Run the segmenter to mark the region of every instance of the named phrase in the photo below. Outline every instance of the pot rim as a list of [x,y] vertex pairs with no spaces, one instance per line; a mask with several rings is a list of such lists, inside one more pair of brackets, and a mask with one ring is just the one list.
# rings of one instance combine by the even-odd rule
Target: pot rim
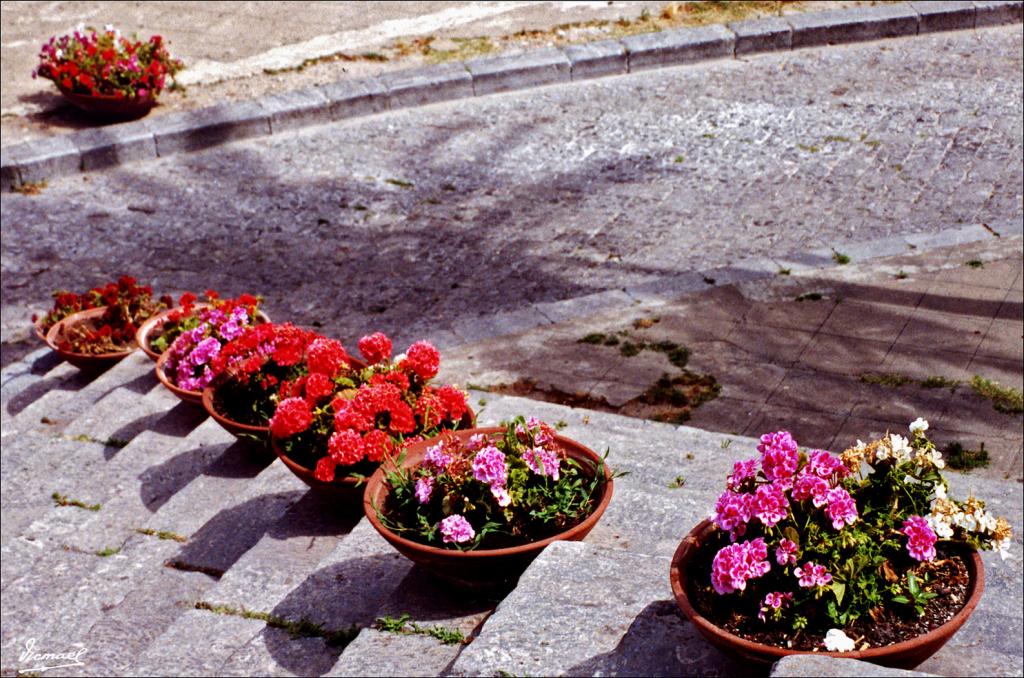
[[155,372],[159,381],[166,387],[181,398],[197,401],[201,401],[202,397],[202,392],[185,390],[172,383],[166,375],[164,367],[169,357],[169,353],[164,352],[157,361],[155,367]]
[[[605,478],[604,491],[600,500],[588,516],[581,522],[568,529],[543,539],[516,546],[493,549],[480,549],[468,551],[446,549],[428,545],[402,537],[385,527],[379,520],[372,501],[377,493],[384,497],[389,492],[384,481],[385,463],[394,464],[394,459],[384,461],[374,474],[369,478],[363,500],[364,513],[375,529],[396,547],[412,549],[433,556],[468,558],[473,559],[520,555],[541,550],[554,541],[572,540],[574,534],[589,532],[604,513],[612,498],[614,486],[611,470],[602,457],[578,441],[556,434],[555,439],[569,450],[574,450],[595,463],[601,462]],[[452,433],[460,437],[468,437],[475,434],[488,434],[506,431],[506,427],[482,427],[456,430]],[[442,436],[436,436],[430,439],[414,443],[410,448],[425,448]],[[413,466],[407,457],[403,467]]]
[[138,348],[138,344],[126,350],[99,354],[88,354],[65,350],[58,348],[56,342],[56,338],[65,325],[73,325],[84,320],[90,319],[94,316],[102,315],[106,310],[106,306],[82,310],[69,315],[53,324],[46,333],[44,342],[54,351],[61,355],[88,360],[102,360],[127,357]]
[[955,630],[962,626],[980,601],[985,582],[984,567],[979,552],[974,548],[964,554],[969,576],[970,582],[968,597],[962,608],[951,618],[939,626],[924,634],[892,644],[847,652],[827,651],[795,650],[760,643],[737,636],[718,626],[699,613],[690,603],[684,575],[686,565],[699,548],[703,538],[717,529],[710,519],[704,519],[689,532],[676,549],[670,565],[670,582],[677,604],[690,622],[704,634],[708,633],[740,648],[745,656],[768,656],[777,660],[786,656],[804,654],[868,661],[905,652],[911,652],[920,646],[938,640],[947,633],[948,627],[953,626]]

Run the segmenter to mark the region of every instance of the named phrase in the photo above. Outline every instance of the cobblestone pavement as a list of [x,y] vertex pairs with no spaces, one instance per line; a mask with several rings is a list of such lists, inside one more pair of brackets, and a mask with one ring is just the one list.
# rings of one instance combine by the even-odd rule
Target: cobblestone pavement
[[[887,431],[906,433],[906,426],[920,415],[931,423],[930,437],[943,449],[955,441],[968,451],[986,450],[990,461],[971,475],[1023,481],[1021,392],[1024,387],[1024,349],[1022,343],[1021,239],[1004,237],[956,247],[906,253],[865,263],[806,270],[737,284],[712,287],[660,305],[625,305],[617,310],[453,348],[446,353],[442,379],[486,389],[634,416],[686,423],[704,430],[755,437],[772,430],[788,429],[802,445],[839,452],[857,441],[879,438]],[[992,393],[976,376],[1016,391],[1016,400],[989,400],[978,392]],[[964,460],[953,454],[950,464],[961,467]],[[702,395],[712,395],[711,401],[698,404]]]
[[1022,32],[1015,26],[805,51],[658,71],[406,110],[53,182],[37,196],[3,194],[2,286],[4,363],[29,347],[26,319],[33,309],[43,309],[53,288],[87,288],[120,272],[131,272],[162,290],[219,288],[223,293],[262,292],[272,317],[314,324],[349,342],[368,330],[385,330],[406,342],[425,334],[450,344],[461,337],[452,331],[501,310],[537,315],[537,304],[645,283],[667,281],[746,256],[776,256],[813,247],[838,248],[887,235],[934,231],[958,224],[1022,217]]

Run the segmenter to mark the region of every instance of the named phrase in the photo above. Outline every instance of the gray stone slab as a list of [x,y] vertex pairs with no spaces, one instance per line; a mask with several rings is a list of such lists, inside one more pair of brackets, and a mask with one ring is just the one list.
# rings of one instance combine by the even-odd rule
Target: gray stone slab
[[735,43],[735,33],[720,24],[702,27],[637,35],[624,38],[622,42],[627,51],[630,71],[695,62],[710,59],[732,57]]
[[923,34],[931,32],[974,28],[975,24],[976,8],[974,3],[966,0],[944,0],[946,1],[919,2],[915,1],[908,4],[919,14],[919,33]]
[[372,628],[362,629],[356,638],[345,650],[332,669],[325,676],[443,676],[447,667],[458,657],[463,645],[445,645],[426,635],[404,635],[382,632]]
[[478,96],[493,93],[569,81],[571,77],[570,72],[570,62],[564,51],[555,48],[535,49],[520,54],[472,60],[465,63],[465,67],[471,75],[474,94]]
[[255,102],[266,111],[269,117],[271,133],[276,134],[284,131],[329,121],[329,101],[321,88],[309,87],[261,97]]
[[338,120],[361,116],[383,111],[389,108],[388,90],[386,85],[374,76],[360,79],[344,80],[320,86],[319,89],[328,101],[327,120]]
[[[225,676],[313,676],[328,675],[334,667],[343,648],[329,645],[321,637],[291,637],[286,631],[266,626],[263,631],[232,653],[223,665],[219,667],[217,674]],[[381,664],[391,663],[390,657],[377,657]]]
[[473,78],[461,62],[456,63],[439,64],[427,67],[392,72],[381,75],[378,79],[387,87],[389,107],[393,109],[420,105],[456,99],[473,97]]
[[904,237],[908,244],[914,245],[917,250],[923,250],[967,244],[981,240],[987,240],[993,237],[992,233],[979,224],[970,224],[962,227],[949,228],[936,232],[909,234]]
[[7,148],[7,162],[16,167],[18,179],[24,184],[38,182],[79,172],[82,166],[81,156],[78,148],[66,135],[41,138],[15,145]]
[[523,331],[552,323],[546,314],[538,312],[535,308],[531,307],[521,310],[470,317],[462,317],[455,320],[450,327],[452,332],[462,338],[464,342],[474,342]]
[[463,651],[452,667],[451,675],[495,675],[503,671],[515,675],[688,675],[739,675],[741,668],[709,645],[678,615],[668,579],[669,557],[643,556],[616,549],[606,549],[579,542],[557,542],[546,548],[521,578],[518,586],[499,606],[483,626],[478,637]]
[[[145,570],[143,584],[132,589],[112,608],[105,607],[103,616],[87,630],[88,660],[80,675],[101,676],[135,674],[139,656],[180,616],[190,609],[195,600],[200,599],[204,591],[214,584],[214,580],[206,575],[160,567]],[[193,648],[201,654],[203,648]]]
[[265,629],[265,622],[233,615],[219,614],[210,611],[193,609],[186,611],[160,635],[155,638],[131,665],[130,673],[142,676],[165,676],[170,672],[182,675],[219,675],[219,670],[239,648],[243,647]]
[[0,150],[0,190],[5,192],[9,191],[22,184],[16,160],[7,148],[0,149]]
[[800,676],[820,676],[824,677],[841,676],[861,676],[870,677],[893,676],[897,678],[909,678],[913,676],[932,676],[937,674],[883,667],[863,661],[805,654],[786,657],[772,665],[770,676],[780,678],[788,678]]
[[821,12],[798,13],[785,17],[793,28],[792,45],[793,49],[836,43],[844,43],[917,34],[918,14],[908,7],[887,4],[868,7],[859,7]]
[[605,40],[567,46],[563,49],[571,65],[571,76],[573,80],[624,74],[628,72],[628,60],[625,48],[618,40]]
[[158,156],[165,156],[180,152],[192,151],[250,137],[269,135],[271,131],[268,112],[254,101],[244,101],[223,104],[187,112],[171,113],[146,122],[156,139]]
[[992,0],[990,1],[977,1],[973,3],[976,8],[976,19],[975,28],[1021,22],[1024,15],[1024,4],[1017,0]]
[[89,171],[135,161],[153,159],[157,157],[156,143],[151,129],[143,122],[132,122],[76,132],[68,136],[78,149],[81,156],[82,170]]
[[626,287],[624,291],[633,299],[644,304],[663,304],[669,301],[677,299],[681,296],[695,293],[706,290],[708,286],[704,279],[704,275],[696,271],[681,271],[672,276]]
[[636,301],[623,290],[609,290],[562,301],[536,303],[533,307],[553,323],[562,322],[603,312],[619,309],[630,306]]
[[788,50],[792,48],[792,34],[793,30],[789,23],[779,17],[769,17],[758,19],[731,23],[727,26],[736,34],[735,56],[763,52]]

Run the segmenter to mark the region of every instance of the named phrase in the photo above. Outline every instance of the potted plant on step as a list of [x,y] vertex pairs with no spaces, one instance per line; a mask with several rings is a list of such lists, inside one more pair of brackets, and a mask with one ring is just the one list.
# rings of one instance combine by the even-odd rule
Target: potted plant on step
[[915,667],[940,648],[966,620],[978,602],[984,587],[984,570],[976,549],[1006,550],[1011,541],[1009,523],[988,513],[978,498],[957,501],[948,496],[941,454],[924,434],[929,424],[920,418],[911,425],[911,439],[893,433],[868,444],[860,443],[837,456],[821,450],[800,451],[790,434],[784,431],[762,435],[758,458],[736,463],[711,518],[697,525],[677,549],[669,576],[679,607],[705,637],[722,650],[757,662],[772,662],[788,654],[814,652],[869,661],[891,667]]
[[155,35],[145,41],[123,37],[118,30],[108,25],[101,31],[81,26],[71,34],[51,38],[41,49],[39,56],[40,62],[31,75],[52,80],[65,98],[77,107],[89,113],[115,120],[136,118],[145,115],[155,104],[169,77],[171,90],[179,88],[174,76],[183,68],[182,62],[171,57],[161,36]]
[[166,308],[170,298],[154,299],[150,285],[138,285],[135,277],[123,276],[114,282],[94,288],[84,295],[62,292],[55,293],[55,306],[45,317],[36,320],[37,332],[46,327],[45,343],[78,368],[99,368],[106,367],[130,354],[136,348],[135,335],[138,326],[153,315]]
[[366,477],[375,471],[382,460],[400,453],[408,444],[443,431],[472,425],[473,416],[464,392],[452,386],[435,387],[430,382],[439,370],[440,355],[432,345],[424,341],[414,343],[406,353],[391,360],[391,340],[380,332],[360,338],[358,347],[367,365],[353,375],[352,384],[341,383],[335,391],[329,393],[306,382],[278,403],[270,424],[272,446],[282,462],[313,489],[332,494],[340,500],[358,500],[362,496]]
[[203,404],[209,414],[228,431],[240,438],[249,437],[267,442],[269,438],[269,421],[281,399],[299,395],[314,400],[331,395],[340,389],[355,388],[358,371],[366,365],[350,357],[340,342],[288,324],[268,324],[247,327],[241,336],[226,344],[212,360],[212,369],[219,376],[203,390]]
[[262,298],[248,294],[243,294],[236,298],[223,298],[214,290],[206,290],[204,302],[198,302],[196,294],[189,292],[183,293],[179,298],[179,306],[162,312],[149,319],[138,328],[136,340],[140,348],[155,362],[179,335],[198,326],[200,322],[199,311],[210,308],[217,308],[230,317],[236,307],[244,308],[249,318],[248,324],[252,325],[269,322],[269,317],[259,308]]
[[473,589],[504,589],[513,584],[529,563],[553,540],[582,540],[594,527],[613,497],[613,476],[604,459],[580,443],[556,434],[550,426],[532,418],[518,417],[500,427],[463,430],[411,445],[400,458],[385,462],[371,478],[364,498],[365,515],[385,539],[417,564],[456,586]]

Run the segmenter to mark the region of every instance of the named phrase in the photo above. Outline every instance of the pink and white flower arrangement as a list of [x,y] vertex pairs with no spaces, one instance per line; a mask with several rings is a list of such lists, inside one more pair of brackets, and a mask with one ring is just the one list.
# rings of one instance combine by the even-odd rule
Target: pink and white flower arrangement
[[224,345],[240,337],[251,323],[252,318],[246,307],[234,306],[228,311],[218,307],[200,309],[197,315],[198,325],[181,333],[169,346],[163,372],[171,383],[186,391],[200,392],[212,382],[217,373],[213,362]]
[[762,435],[757,458],[736,462],[711,517],[718,530],[710,545],[709,584],[714,596],[731,596],[729,604],[753,634],[782,628],[787,633],[831,633],[825,646],[852,649],[851,644],[835,640],[864,616],[870,622],[883,608],[899,610],[909,618],[920,617],[942,582],[933,576],[937,559],[953,541],[978,549],[995,549],[1005,554],[1012,535],[1007,521],[989,514],[981,501],[973,497],[962,503],[948,498],[941,454],[925,436],[928,423],[920,418],[910,426],[910,439],[892,433],[872,443],[859,443],[838,456],[823,450],[802,451],[786,430]]

